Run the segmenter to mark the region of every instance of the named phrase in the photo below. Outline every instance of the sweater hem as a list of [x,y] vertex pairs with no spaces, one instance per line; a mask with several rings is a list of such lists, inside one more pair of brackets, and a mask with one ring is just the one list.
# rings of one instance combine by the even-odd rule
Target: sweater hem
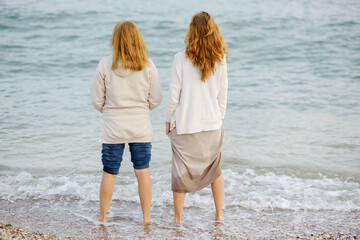
[[101,138],[99,139],[99,143],[103,144],[114,144],[131,143],[139,143],[143,142],[143,143],[147,142],[151,142],[152,140],[152,136],[148,137],[144,137],[132,138],[121,138],[114,140],[113,139],[111,140],[105,138]]
[[173,128],[177,133],[178,135],[185,134],[192,134],[205,131],[214,131],[222,128],[222,123],[218,124],[220,125],[210,126],[212,127],[206,127],[194,129],[190,129],[184,130],[185,129],[179,130],[179,126],[174,126],[174,128]]

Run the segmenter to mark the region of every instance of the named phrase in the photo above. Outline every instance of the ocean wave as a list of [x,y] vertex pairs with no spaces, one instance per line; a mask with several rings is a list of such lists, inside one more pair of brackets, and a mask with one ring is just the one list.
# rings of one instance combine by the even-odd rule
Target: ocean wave
[[[257,211],[282,209],[287,210],[325,210],[348,211],[360,210],[360,184],[349,180],[342,180],[338,178],[331,178],[320,174],[315,178],[301,178],[297,176],[279,175],[267,170],[263,171],[248,169],[238,171],[226,168],[223,172],[225,183],[225,208],[243,208]],[[0,198],[5,200],[34,199],[60,200],[91,201],[98,201],[101,175],[86,175],[82,174],[71,176],[52,175],[39,177],[27,172],[22,172],[16,175],[4,175],[0,177]],[[153,191],[152,205],[157,206],[172,205],[172,195],[170,184],[171,177],[169,173],[156,173],[152,173]],[[114,189],[113,201],[126,201],[139,203],[136,178],[131,174],[124,176],[119,176]],[[213,204],[210,186],[195,193],[188,194],[185,203],[185,207],[210,208]]]

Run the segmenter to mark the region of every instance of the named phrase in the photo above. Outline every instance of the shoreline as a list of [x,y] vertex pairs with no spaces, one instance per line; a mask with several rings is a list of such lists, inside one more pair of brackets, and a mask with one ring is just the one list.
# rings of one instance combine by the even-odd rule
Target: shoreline
[[186,207],[182,225],[175,225],[172,218],[173,210],[170,205],[160,206],[156,205],[152,207],[152,223],[143,225],[140,206],[137,202],[113,201],[107,224],[100,224],[97,219],[98,213],[98,202],[91,202],[81,203],[75,200],[66,200],[62,201],[37,199],[21,199],[13,201],[0,200],[0,239],[170,239],[245,239],[249,240],[272,239],[306,239],[310,240],[325,239],[343,239],[350,240],[357,239],[360,235],[358,219],[359,211],[344,212],[338,211],[310,211],[306,210],[298,211],[285,210],[263,211],[257,211],[236,207],[229,207],[224,212],[225,222],[216,222],[213,218],[213,210],[206,208]]
[[[75,238],[69,237],[62,238],[52,234],[43,234],[45,233],[31,231],[28,227],[24,229],[25,228],[18,228],[10,224],[6,224],[0,223],[0,240],[17,239],[25,239],[48,240],[69,240]],[[327,232],[312,234],[309,236],[304,235],[304,236],[299,235],[294,238],[286,238],[289,239],[300,239],[323,240],[354,240],[358,239],[358,236],[350,231],[345,232]],[[243,238],[238,238],[241,239]]]

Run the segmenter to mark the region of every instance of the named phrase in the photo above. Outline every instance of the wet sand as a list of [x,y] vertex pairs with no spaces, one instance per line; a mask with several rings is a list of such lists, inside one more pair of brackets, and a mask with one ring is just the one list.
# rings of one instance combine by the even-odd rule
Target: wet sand
[[[46,234],[38,232],[33,232],[28,228],[22,229],[24,228],[17,228],[9,224],[4,224],[0,223],[0,240],[15,239],[43,239],[50,240],[75,239],[70,237],[61,238],[55,235],[51,234]],[[351,240],[358,239],[357,235],[351,231],[346,232],[326,232],[320,233],[310,234],[310,236],[302,236],[300,235],[294,238],[286,238],[289,239],[301,239],[322,240],[326,239],[335,240]],[[277,236],[272,236],[274,237],[270,239],[278,239]],[[240,237],[234,239],[245,239]],[[222,239],[221,237],[215,239]]]
[[[0,239],[247,239],[251,240],[266,239],[312,239],[357,239],[360,234],[359,215],[358,211],[343,212],[339,211],[306,211],[302,210],[296,211],[285,210],[261,211],[254,211],[237,207],[228,207],[224,212],[225,222],[215,222],[212,209],[189,207],[184,208],[183,225],[173,224],[173,209],[171,204],[152,207],[152,223],[143,225],[141,209],[138,203],[133,202],[113,201],[108,217],[108,223],[101,224],[97,221],[98,211],[98,202],[79,203],[78,201],[59,201],[33,200],[27,199],[12,201],[0,200]],[[81,212],[76,211],[80,208]]]

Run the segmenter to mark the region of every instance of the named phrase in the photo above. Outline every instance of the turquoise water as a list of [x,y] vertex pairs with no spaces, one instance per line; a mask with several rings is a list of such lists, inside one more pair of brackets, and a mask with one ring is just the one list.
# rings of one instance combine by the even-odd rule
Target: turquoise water
[[[110,238],[247,238],[294,237],[298,234],[332,230],[359,230],[358,218],[360,207],[360,77],[360,2],[347,0],[289,1],[183,1],[179,2],[159,1],[41,1],[0,1],[0,150],[0,221],[46,232],[56,231],[57,235],[93,238],[104,236]],[[184,213],[184,225],[180,227],[172,224],[172,195],[170,188],[171,154],[169,141],[164,132],[165,109],[173,55],[184,48],[183,42],[191,16],[202,9],[208,11],[220,26],[229,48],[228,76],[229,80],[228,108],[224,126],[226,133],[222,165],[225,181],[224,224],[218,224],[213,221],[214,210],[209,187],[187,196]],[[98,213],[98,190],[101,177],[100,146],[97,142],[102,117],[90,105],[89,90],[95,68],[100,58],[110,53],[109,41],[115,24],[121,20],[132,20],[136,22],[150,50],[150,55],[160,74],[164,102],[151,114],[154,131],[151,171],[153,183],[153,223],[146,227],[142,226],[136,182],[127,151],[116,185],[107,227],[100,228],[96,221]]]

